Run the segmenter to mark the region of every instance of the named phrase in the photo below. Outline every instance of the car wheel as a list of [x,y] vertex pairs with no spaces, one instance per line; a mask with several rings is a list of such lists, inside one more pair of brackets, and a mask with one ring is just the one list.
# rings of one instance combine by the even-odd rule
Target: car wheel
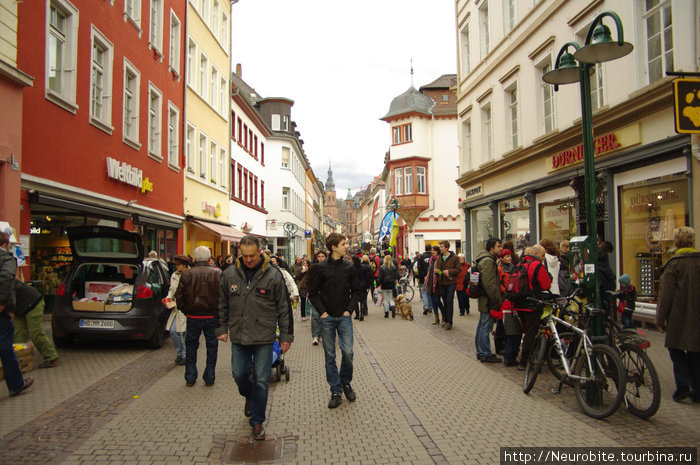
[[148,339],[146,344],[148,348],[156,350],[161,348],[163,342],[164,336],[164,332],[159,324],[154,331],[153,335]]
[[67,348],[71,346],[74,338],[72,335],[62,336],[64,337],[57,336],[53,336],[53,341],[56,347],[61,348]]

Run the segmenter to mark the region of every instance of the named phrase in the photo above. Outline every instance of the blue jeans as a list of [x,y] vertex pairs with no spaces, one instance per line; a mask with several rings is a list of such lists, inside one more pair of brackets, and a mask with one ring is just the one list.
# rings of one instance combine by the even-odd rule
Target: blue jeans
[[693,352],[670,348],[668,350],[673,366],[674,377],[677,389],[688,387],[694,392],[694,397],[700,399],[700,368],[700,352]]
[[[325,318],[320,319],[322,343],[325,356],[325,368],[327,381],[330,387],[331,393],[342,393],[341,385],[351,384],[353,373],[353,329],[351,316],[346,316],[334,317],[329,315]],[[341,359],[340,372],[338,372],[336,361],[336,332],[338,337],[338,342],[341,352]]]
[[321,332],[320,315],[318,311],[310,304],[311,318],[311,333],[312,337],[316,338],[321,336]]
[[465,290],[457,290],[456,292],[458,300],[458,306],[460,315],[468,314],[470,305],[469,298]]
[[169,329],[170,336],[173,342],[176,353],[177,356],[183,358],[181,359],[186,359],[185,346],[185,333],[178,333],[176,330],[176,318],[173,318],[171,326]]
[[186,359],[185,379],[188,384],[193,384],[196,380],[198,375],[197,368],[197,352],[199,345],[200,335],[203,331],[205,339],[207,356],[205,369],[203,375],[203,379],[206,384],[213,384],[215,380],[215,370],[218,352],[218,341],[215,334],[215,318],[200,319],[187,317],[187,328],[185,341],[186,351]]
[[429,294],[431,303],[431,307],[434,314],[439,316],[439,311],[442,310],[442,302],[439,294]]
[[481,312],[479,320],[476,330],[475,341],[477,356],[480,359],[492,355],[490,348],[490,334],[493,328],[495,321],[488,312]]
[[423,308],[423,310],[432,311],[430,296],[427,291],[421,288],[420,290]]
[[24,380],[16,354],[13,348],[14,326],[11,318],[6,313],[0,313],[0,360],[3,366],[5,381],[11,394],[15,392],[24,386]]
[[[268,396],[270,372],[271,372],[273,344],[255,345],[245,345],[231,344],[231,364],[233,377],[238,387],[239,394],[247,399],[250,399],[251,416],[249,420],[250,425],[260,424],[264,422]],[[252,360],[254,382],[250,376],[251,360]]]
[[384,310],[385,314],[395,307],[393,299],[393,294],[392,289],[382,289],[381,294],[383,299],[382,303]]
[[456,287],[455,283],[450,285],[440,285],[439,289],[443,304],[443,320],[451,324],[453,323],[453,308],[454,298]]

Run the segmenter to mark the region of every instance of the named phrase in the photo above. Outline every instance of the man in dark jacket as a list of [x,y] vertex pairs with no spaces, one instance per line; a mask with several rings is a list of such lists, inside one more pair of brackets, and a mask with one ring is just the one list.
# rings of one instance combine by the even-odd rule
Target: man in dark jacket
[[[245,397],[244,415],[250,418],[254,440],[263,440],[265,436],[264,425],[274,341],[276,337],[276,327],[279,327],[279,340],[281,353],[286,353],[293,341],[293,316],[288,301],[287,289],[282,274],[270,264],[270,260],[261,250],[258,238],[250,235],[241,239],[240,246],[241,257],[223,273],[218,290],[218,324],[216,331],[218,339],[224,342],[231,341],[231,359],[232,373],[240,395]],[[253,367],[254,381],[250,379],[251,358]]]
[[500,310],[502,300],[501,296],[498,269],[496,261],[501,252],[501,243],[499,239],[489,238],[485,244],[485,248],[474,259],[479,269],[481,286],[483,290],[482,295],[478,298],[479,320],[476,331],[475,340],[477,358],[483,363],[500,363],[502,359],[490,351],[490,334],[496,321],[490,314],[491,310]]
[[[520,370],[524,370],[533,344],[537,336],[543,310],[539,305],[523,303],[515,306],[514,310],[516,310],[523,326],[524,333],[520,361],[518,368]],[[529,254],[522,258],[527,270],[528,283],[536,298],[541,298],[541,292],[549,289],[551,285],[552,279],[546,269],[542,262],[544,260],[546,251],[541,245],[538,244],[531,247]]]
[[175,295],[176,305],[187,317],[187,325],[185,341],[186,354],[185,359],[186,363],[185,376],[186,384],[189,388],[194,385],[198,375],[196,365],[200,334],[204,333],[207,352],[207,358],[203,378],[206,386],[213,386],[215,379],[215,369],[218,352],[218,343],[215,331],[217,324],[217,302],[216,298],[222,272],[219,268],[210,266],[208,262],[211,255],[209,248],[202,246],[195,248],[194,255],[195,262],[193,267],[183,272]]
[[16,395],[33,385],[33,378],[29,377],[24,379],[13,347],[14,327],[12,320],[12,314],[15,308],[15,277],[17,270],[17,264],[15,258],[9,251],[9,234],[0,231],[0,360],[2,364],[6,383],[11,396]]
[[439,276],[438,283],[443,306],[443,327],[447,330],[451,330],[453,323],[453,306],[456,287],[456,280],[461,270],[460,266],[459,259],[454,253],[449,250],[450,245],[448,241],[442,241],[439,243],[440,251],[440,256],[436,263],[435,269]]
[[432,310],[430,296],[427,290],[422,288],[430,265],[431,251],[431,245],[426,244],[424,253],[421,254],[417,261],[418,276],[417,276],[420,289],[424,315],[428,314]]
[[[347,243],[345,236],[337,233],[331,233],[326,240],[326,245],[331,254],[326,260],[317,264],[309,281],[309,300],[320,315],[322,344],[324,349],[326,376],[331,392],[328,408],[337,408],[342,401],[341,389],[350,402],[356,401],[356,395],[350,384],[353,376],[353,331],[351,314],[362,294],[362,287],[351,263],[342,259],[346,255]],[[335,348],[336,334],[342,355],[340,373],[338,371]]]

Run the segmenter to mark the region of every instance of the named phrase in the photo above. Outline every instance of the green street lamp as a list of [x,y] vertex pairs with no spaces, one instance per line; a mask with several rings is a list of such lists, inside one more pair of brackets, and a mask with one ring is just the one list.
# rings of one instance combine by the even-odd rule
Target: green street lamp
[[[581,98],[583,150],[584,156],[584,174],[587,242],[589,250],[588,265],[584,282],[589,296],[595,303],[596,307],[600,307],[600,298],[595,270],[597,263],[597,231],[595,173],[590,76],[596,63],[611,61],[629,54],[633,49],[633,45],[624,41],[622,24],[618,15],[613,12],[605,12],[598,15],[588,29],[583,48],[574,42],[568,42],[561,48],[557,57],[555,68],[542,76],[543,81],[554,85],[557,92],[559,85],[579,82]],[[601,20],[606,17],[611,17],[615,22],[618,38],[616,42],[612,40],[610,30]],[[594,335],[603,334],[600,317],[594,325]],[[572,48],[574,53],[569,53]]]

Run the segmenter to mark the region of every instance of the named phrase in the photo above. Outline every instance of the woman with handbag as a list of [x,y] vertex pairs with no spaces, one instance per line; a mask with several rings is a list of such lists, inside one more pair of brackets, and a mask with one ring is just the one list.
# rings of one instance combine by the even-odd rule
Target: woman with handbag
[[384,257],[383,265],[379,269],[378,280],[381,290],[383,301],[384,313],[384,317],[387,318],[390,310],[393,318],[395,318],[395,306],[393,298],[393,291],[400,276],[398,269],[395,265],[391,256],[388,255]]

